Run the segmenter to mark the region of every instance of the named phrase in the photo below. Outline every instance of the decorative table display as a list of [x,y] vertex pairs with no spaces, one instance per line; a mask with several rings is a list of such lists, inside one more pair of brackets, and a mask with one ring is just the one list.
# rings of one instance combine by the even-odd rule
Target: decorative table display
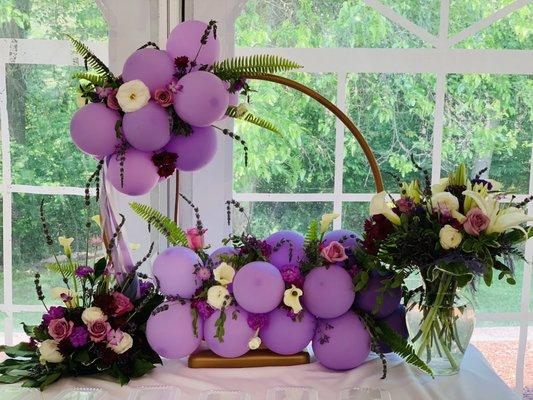
[[[203,342],[216,356],[233,360],[254,351],[270,351],[290,359],[311,344],[317,361],[328,369],[340,371],[356,368],[374,351],[382,361],[382,379],[388,374],[385,353],[394,352],[430,376],[457,372],[473,328],[473,311],[459,294],[482,277],[489,287],[495,274],[513,284],[512,256],[519,255],[518,245],[531,236],[524,224],[531,219],[523,210],[530,200],[504,205],[499,185],[478,175],[470,180],[463,164],[449,177],[432,187],[426,170],[422,181],[398,182],[400,191],[398,200],[383,190],[379,167],[363,136],[345,114],[315,91],[288,79],[270,74],[301,67],[290,60],[266,55],[220,60],[216,22],[187,21],[174,28],[163,51],[152,42],[141,47],[126,60],[121,75],[116,76],[83,44],[70,36],[75,48],[84,59],[87,71],[74,74],[79,80],[79,109],[71,119],[71,138],[80,149],[100,161],[86,184],[87,229],[85,262],[72,259],[72,238],[59,237],[64,256],[56,257],[54,241],[41,204],[41,219],[45,238],[56,261],[51,268],[62,276],[65,287],[51,290],[60,306],[47,306],[38,273],[35,277],[36,291],[46,310],[38,326],[23,326],[31,341],[2,349],[10,358],[0,364],[0,383],[23,382],[23,386],[44,388],[62,377],[105,372],[123,384],[152,370],[162,359],[193,358]],[[132,210],[168,239],[169,247],[154,258],[151,278],[137,270],[152,255],[153,243],[144,259],[132,261],[123,228],[125,218],[115,212],[110,186],[127,195],[144,195],[176,171],[193,171],[209,164],[217,149],[217,131],[241,143],[248,159],[245,139],[214,124],[228,117],[242,119],[278,134],[283,133],[268,121],[252,114],[237,95],[250,96],[249,79],[262,79],[290,86],[316,99],[342,120],[360,144],[373,172],[378,193],[372,200],[362,236],[350,230],[329,230],[337,214],[327,214],[311,222],[306,234],[282,230],[262,239],[247,231],[230,235],[214,252],[204,242],[205,229],[195,204],[176,190],[176,202],[180,195],[194,210],[197,225],[185,231],[174,221],[147,205],[131,202]],[[94,185],[100,215],[90,218],[90,188]],[[409,291],[404,280],[417,272],[424,285]],[[90,228],[96,223],[101,230],[96,249],[91,249]],[[229,225],[232,211],[245,212],[235,200],[226,200]],[[104,256],[93,261],[90,250],[104,249]]]

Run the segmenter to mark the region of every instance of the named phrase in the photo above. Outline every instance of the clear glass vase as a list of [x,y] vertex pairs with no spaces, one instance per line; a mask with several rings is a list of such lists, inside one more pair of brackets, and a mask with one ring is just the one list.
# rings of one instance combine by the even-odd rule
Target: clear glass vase
[[468,297],[456,289],[452,291],[426,291],[425,295],[413,299],[408,306],[407,321],[410,339],[417,354],[432,370],[435,376],[453,375],[459,372],[461,363],[471,338],[475,325],[475,315],[474,308]]

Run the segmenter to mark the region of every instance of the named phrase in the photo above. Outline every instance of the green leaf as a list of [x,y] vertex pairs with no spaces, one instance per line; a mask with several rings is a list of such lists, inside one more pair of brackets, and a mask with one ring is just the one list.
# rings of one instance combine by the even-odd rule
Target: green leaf
[[215,322],[216,330],[215,335],[214,337],[218,339],[221,344],[224,340],[224,336],[225,332],[224,326],[226,318],[226,315],[224,309],[221,309],[220,314],[218,318]]
[[486,285],[490,287],[492,283],[493,277],[493,267],[489,265],[487,265],[484,272],[483,278]]
[[2,348],[0,346],[0,351],[3,351],[2,350],[10,357],[16,358],[17,357],[32,357],[36,355],[36,351],[34,348],[30,348],[28,343],[26,343],[22,342],[14,346],[6,346]]
[[260,117],[255,116],[250,112],[246,112],[244,115],[237,117],[237,106],[230,105],[227,109],[226,114],[227,116],[245,121],[263,128],[282,136],[278,128],[272,123]]
[[106,85],[107,81],[106,77],[102,75],[89,72],[78,72],[73,74],[73,78],[86,80],[92,83],[93,85],[102,87]]
[[98,74],[103,76],[105,79],[113,81],[116,80],[114,76],[106,65],[95,55],[91,51],[87,46],[70,35],[66,35],[73,45],[76,51],[87,63],[87,65],[94,69]]
[[25,376],[18,376],[4,375],[0,375],[0,383],[4,383],[9,384],[18,382],[25,378],[23,377]]
[[107,261],[105,257],[101,257],[94,265],[94,274],[96,278],[101,277],[104,272],[107,265]]
[[39,386],[40,390],[42,390],[56,381],[62,376],[62,373],[60,372],[53,372],[55,373],[48,374],[44,380],[42,380]]
[[155,366],[150,362],[141,358],[136,358],[134,364],[132,377],[135,378],[139,377],[145,374],[155,368]]
[[319,225],[318,220],[312,220],[310,224],[306,234],[304,244],[306,248],[308,244],[309,245],[310,245],[317,241],[318,241]]
[[134,202],[131,202],[130,206],[134,212],[158,230],[162,234],[166,237],[169,242],[174,246],[178,245],[187,246],[188,244],[186,236],[182,229],[173,221],[155,209],[149,206]]
[[76,266],[72,263],[57,263],[56,262],[45,265],[46,269],[57,274],[62,274],[66,276],[64,277],[70,278],[74,274]]
[[232,58],[220,61],[213,65],[213,72],[222,79],[225,80],[238,77],[243,74],[272,74],[284,71],[302,68],[302,66],[292,61],[276,55],[251,55]]

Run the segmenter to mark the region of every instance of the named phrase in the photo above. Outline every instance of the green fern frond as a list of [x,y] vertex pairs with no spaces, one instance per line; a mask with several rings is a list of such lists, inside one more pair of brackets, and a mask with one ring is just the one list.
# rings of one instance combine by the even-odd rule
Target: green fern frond
[[318,241],[319,230],[318,221],[319,220],[312,220],[305,236],[304,247],[308,247],[306,246],[314,243]]
[[78,72],[73,74],[73,78],[86,80],[90,82],[95,86],[103,86],[105,85],[107,80],[105,76],[99,75],[94,73],[86,72]]
[[175,245],[187,246],[187,239],[185,234],[181,228],[173,221],[155,209],[147,205],[134,202],[129,204],[133,211],[150,224],[166,237],[170,244]]
[[66,35],[73,45],[77,53],[86,61],[88,66],[95,70],[97,74],[104,76],[107,80],[114,80],[115,78],[107,66],[95,55],[92,52],[87,46],[70,35]]
[[66,277],[69,278],[74,274],[76,266],[72,263],[57,263],[56,262],[45,265],[45,268],[52,272],[59,274],[63,273],[62,274]]
[[281,133],[277,127],[272,123],[260,117],[255,116],[250,112],[246,112],[244,115],[237,117],[237,106],[230,105],[226,111],[226,115],[232,118],[236,118],[245,121],[263,128],[275,133],[281,136]]
[[251,74],[271,74],[289,70],[302,68],[302,66],[292,61],[282,57],[274,55],[251,55],[232,58],[220,61],[213,65],[213,72],[222,79],[228,79],[236,77],[246,73]]

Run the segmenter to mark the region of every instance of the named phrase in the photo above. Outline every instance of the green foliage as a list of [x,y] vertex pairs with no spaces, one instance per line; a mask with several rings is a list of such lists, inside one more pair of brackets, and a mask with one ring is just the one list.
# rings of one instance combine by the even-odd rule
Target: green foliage
[[78,72],[74,74],[73,73],[73,78],[86,80],[92,83],[93,85],[98,86],[103,86],[105,85],[107,80],[105,76],[89,72]]
[[60,264],[53,262],[55,263],[50,263],[45,266],[48,271],[59,274],[64,273],[65,277],[70,278],[74,274],[76,266],[72,263],[64,262],[66,263],[58,263]]
[[244,74],[273,74],[285,71],[302,68],[302,66],[292,61],[276,55],[251,55],[232,58],[220,61],[213,65],[213,72],[223,80],[227,80],[233,78],[237,78]]
[[106,65],[95,55],[91,51],[87,46],[70,35],[66,34],[67,38],[71,41],[76,51],[85,61],[88,65],[95,70],[98,74],[103,76],[106,80],[111,81],[115,80],[114,76]]
[[219,342],[224,342],[225,329],[224,326],[226,319],[226,314],[224,308],[221,308],[219,316],[215,322],[216,331],[214,337],[218,339]]
[[134,202],[131,202],[130,206],[134,212],[165,236],[171,245],[176,246],[176,245],[187,246],[187,239],[185,234],[181,228],[173,221],[157,210],[149,206]]
[[244,115],[237,117],[237,107],[230,105],[226,111],[226,115],[232,118],[237,118],[268,130],[281,135],[281,133],[277,127],[272,123],[260,117],[255,116],[250,112],[246,112]]

